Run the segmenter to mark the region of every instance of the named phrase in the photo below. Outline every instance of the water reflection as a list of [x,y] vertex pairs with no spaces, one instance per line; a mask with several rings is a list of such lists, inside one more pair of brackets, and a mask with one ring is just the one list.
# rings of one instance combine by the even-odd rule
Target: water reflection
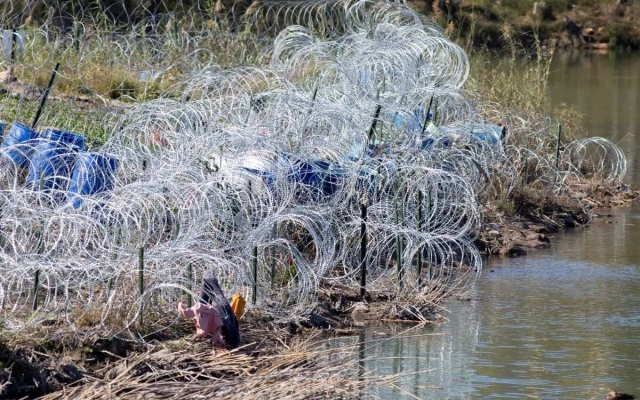
[[[640,246],[635,246],[634,243],[640,243],[640,213],[633,211],[620,213],[615,219],[608,218],[594,221],[593,226],[568,232],[559,237],[558,245],[563,248],[563,252],[558,255],[566,259],[578,259],[591,262],[612,265],[622,265],[635,264],[640,258]],[[582,231],[590,231],[589,235],[583,235]],[[606,246],[600,244],[606,242]]]
[[640,157],[634,156],[640,153],[640,139],[636,136],[639,126],[638,113],[640,109],[640,54],[630,53],[597,54],[581,52],[559,52],[554,55],[549,84],[549,93],[551,101],[556,104],[566,103],[571,105],[584,115],[585,136],[599,136],[608,138],[620,143],[627,156],[629,172],[627,176],[628,180],[635,184],[640,184]]
[[[414,327],[410,324],[392,325],[394,326],[383,325],[368,327],[357,339],[363,350],[360,354],[359,363],[365,372],[387,376],[392,375],[401,376],[397,388],[371,389],[368,394],[387,399],[404,398],[425,398],[427,392],[439,399],[450,398],[451,393],[467,398],[472,392],[473,386],[468,376],[459,375],[459,371],[464,371],[470,368],[471,359],[458,356],[467,352],[472,346],[473,337],[466,335],[453,337],[431,326]],[[351,338],[342,338],[335,341],[337,346],[351,342]]]
[[603,399],[611,386],[640,396],[640,271],[637,265],[640,248],[635,246],[640,238],[640,208],[632,208],[622,213],[615,224],[598,224],[582,231],[562,234],[556,239],[554,248],[517,259],[495,259],[490,261],[476,288],[474,300],[467,302],[452,302],[445,305],[451,312],[449,323],[437,327],[429,326],[413,329],[401,339],[389,339],[412,326],[402,325],[370,327],[360,338],[362,349],[360,363],[364,370],[403,376],[398,389],[387,389],[374,393],[384,398],[457,399],[516,399],[529,398],[552,399]]

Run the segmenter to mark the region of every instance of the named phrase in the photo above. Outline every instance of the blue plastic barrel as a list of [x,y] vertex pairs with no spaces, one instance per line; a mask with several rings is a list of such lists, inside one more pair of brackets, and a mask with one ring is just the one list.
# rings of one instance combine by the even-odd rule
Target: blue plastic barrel
[[76,208],[80,207],[82,203],[81,195],[91,195],[110,190],[113,188],[117,169],[119,163],[117,159],[106,154],[93,152],[79,152],[71,176],[69,187],[69,197],[73,202],[73,207]]
[[51,128],[49,128],[43,132],[42,136],[51,140],[60,142],[65,144],[69,146],[73,146],[77,147],[81,151],[85,151],[85,145],[86,139],[84,136],[70,132]]
[[501,142],[504,134],[504,128],[500,126],[496,125],[487,124],[487,125],[478,126],[472,128],[472,137],[477,140],[488,144],[493,145],[497,144]]
[[29,157],[33,150],[34,145],[38,142],[33,141],[39,136],[37,132],[19,123],[13,123],[0,148],[3,149],[2,155],[7,158],[19,167],[24,168],[29,164]]
[[325,161],[316,160],[312,161],[305,161],[285,153],[283,153],[286,158],[288,158],[291,163],[288,173],[288,177],[289,181],[301,184],[311,190],[312,195],[316,196],[320,195],[329,196],[333,195],[341,186],[343,177],[339,168],[335,165]]
[[27,176],[27,183],[33,188],[45,191],[56,190],[66,190],[69,178],[75,159],[75,151],[70,147],[60,142],[45,139],[41,139],[33,149],[30,157],[29,172]]

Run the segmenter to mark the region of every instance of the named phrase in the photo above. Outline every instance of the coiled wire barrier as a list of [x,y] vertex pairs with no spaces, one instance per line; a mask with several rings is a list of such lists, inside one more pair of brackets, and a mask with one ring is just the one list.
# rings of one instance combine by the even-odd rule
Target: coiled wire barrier
[[[470,67],[465,53],[432,24],[401,3],[325,1],[263,3],[254,15],[270,30],[284,27],[273,41],[270,67],[198,68],[181,86],[181,98],[160,98],[103,122],[108,139],[99,152],[117,161],[117,175],[111,178],[105,170],[87,166],[95,180],[111,182],[109,189],[90,195],[69,192],[74,149],[62,153],[53,171],[37,173],[38,140],[4,147],[0,175],[0,298],[4,329],[17,330],[63,316],[73,329],[99,329],[113,335],[127,331],[144,316],[147,335],[175,323],[177,302],[197,294],[199,278],[205,270],[212,270],[227,292],[240,291],[274,315],[288,318],[302,315],[314,305],[320,284],[325,281],[358,287],[363,265],[360,254],[363,205],[366,209],[366,246],[367,289],[374,289],[394,282],[397,291],[419,290],[434,296],[469,293],[481,271],[482,262],[473,240],[480,226],[479,197],[497,183],[507,192],[520,184],[517,177],[525,157],[539,173],[530,180],[554,179],[557,161],[540,151],[554,141],[550,120],[529,121],[515,116],[509,133],[514,138],[508,146],[503,132],[482,120],[462,91]],[[619,181],[625,173],[625,159],[619,148],[604,139],[594,138],[569,144],[561,169]],[[564,179],[552,182],[561,189]]]

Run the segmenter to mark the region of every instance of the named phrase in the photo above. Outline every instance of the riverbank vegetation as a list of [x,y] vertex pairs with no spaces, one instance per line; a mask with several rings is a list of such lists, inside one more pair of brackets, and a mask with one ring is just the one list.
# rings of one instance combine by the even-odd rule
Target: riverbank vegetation
[[[601,51],[609,49],[617,50],[640,49],[640,4],[632,0],[549,0],[545,1],[441,0],[407,0],[407,4],[420,13],[436,20],[442,26],[456,31],[455,38],[465,45],[503,49],[509,40],[504,34],[506,30],[527,48],[534,49],[537,39],[546,45],[551,43],[562,48],[580,48]],[[19,28],[40,27],[46,24],[48,28],[74,36],[85,34],[84,29],[88,24],[94,26],[123,26],[161,25],[164,30],[177,33],[191,27],[187,20],[194,18],[206,22],[210,30],[225,22],[236,32],[243,29],[244,20],[248,18],[255,29],[268,29],[277,18],[286,19],[282,14],[266,13],[261,16],[255,11],[279,7],[290,2],[277,0],[158,1],[139,0],[124,2],[104,0],[98,1],[71,1],[11,0],[0,5],[0,17],[6,28]]]
[[174,335],[166,335],[152,347],[115,339],[101,340],[87,346],[43,338],[34,343],[34,337],[16,337],[4,344],[0,344],[0,376],[4,398],[21,398],[26,395],[32,398],[51,399],[91,398],[96,399],[129,398],[150,398],[179,399],[188,396],[208,397],[223,394],[224,398],[233,399],[285,398],[292,399],[325,398],[358,399],[370,397],[380,388],[393,388],[399,377],[392,374],[384,375],[363,369],[362,338],[344,338],[339,346],[316,332],[293,337],[284,330],[267,329],[263,326],[244,322],[242,329],[245,345],[233,351],[214,349],[206,342],[193,342],[176,334],[185,335],[189,330],[186,325]]
[[413,1],[413,6],[421,12],[434,17],[444,26],[450,23],[458,32],[459,40],[468,45],[476,47],[503,48],[514,37],[528,49],[534,49],[538,40],[546,46],[552,45],[561,48],[576,48],[599,51],[614,50],[640,50],[640,26],[638,22],[640,15],[640,4],[634,1],[604,0],[590,0],[504,1],[500,2],[487,0],[453,1]]
[[[176,371],[147,355],[133,355],[134,370],[117,361],[129,353],[101,348],[98,353],[114,364],[98,375],[92,361],[101,343],[160,343],[180,338],[194,329],[177,318],[177,301],[197,301],[197,286],[204,270],[213,270],[228,295],[239,290],[249,301],[249,314],[241,320],[244,344],[259,341],[254,334],[267,325],[287,345],[300,327],[349,328],[370,320],[411,320],[428,323],[443,321],[438,304],[445,296],[467,298],[482,269],[482,254],[522,254],[526,247],[547,247],[547,233],[562,227],[589,223],[589,209],[606,198],[622,202],[636,197],[622,182],[626,167],[623,153],[605,138],[582,138],[578,116],[569,109],[552,109],[546,99],[546,84],[554,48],[536,42],[536,57],[523,58],[516,37],[508,40],[510,55],[498,63],[483,52],[471,57],[438,26],[401,3],[347,2],[281,2],[244,9],[244,20],[228,20],[221,1],[212,5],[219,18],[204,19],[166,15],[152,24],[143,18],[128,29],[97,18],[90,24],[73,24],[62,36],[45,25],[25,30],[24,44],[17,47],[0,96],[0,119],[31,124],[55,63],[63,63],[39,124],[86,134],[89,150],[118,160],[110,189],[76,198],[63,185],[47,189],[33,183],[31,160],[22,167],[5,156],[0,174],[0,248],[0,296],[3,318],[2,376],[10,387],[26,367],[12,346],[24,339],[42,345],[37,352],[59,354],[61,348],[87,352],[73,361],[79,371],[58,371],[58,384],[17,390],[16,396],[82,380],[83,386],[64,393],[87,394],[104,383],[162,386],[168,379],[188,382],[203,371],[191,365],[198,359],[215,370],[221,361],[199,352],[181,359]],[[296,373],[336,373],[316,357],[287,359],[302,368],[287,376],[289,361],[255,355],[256,350],[240,349],[226,361],[243,366],[223,373],[224,383],[211,379],[212,391],[238,383],[238,370],[250,369],[249,377],[279,375],[276,385],[289,385]],[[57,182],[74,180],[60,165],[44,178]],[[37,145],[18,150],[31,157]]]

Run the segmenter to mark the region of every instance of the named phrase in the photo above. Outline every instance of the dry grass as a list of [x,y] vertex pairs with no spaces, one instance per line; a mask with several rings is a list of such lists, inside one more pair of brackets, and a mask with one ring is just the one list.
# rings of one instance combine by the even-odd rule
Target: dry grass
[[[127,339],[102,339],[73,330],[51,333],[47,325],[17,335],[0,337],[0,396],[16,398],[49,394],[47,398],[181,398],[188,395],[202,395],[206,398],[221,391],[232,398],[243,395],[247,398],[273,398],[262,394],[271,392],[283,394],[279,398],[293,398],[286,392],[295,386],[304,398],[317,398],[309,394],[327,393],[323,398],[337,398],[329,393],[338,393],[338,397],[350,398],[343,393],[371,384],[370,379],[351,385],[352,376],[341,374],[334,366],[352,366],[353,348],[347,347],[332,352],[318,351],[317,332],[310,335],[291,336],[287,329],[280,329],[251,315],[249,320],[243,320],[242,331],[244,346],[231,352],[213,348],[209,340],[196,340],[193,334],[193,323],[185,320],[175,327],[175,333],[167,332],[144,345]],[[259,382],[264,382],[256,388],[251,387]]]
[[[65,34],[59,34],[47,23],[41,26],[22,25],[26,35],[24,50],[16,52],[16,60],[0,62],[0,71],[5,70],[4,65],[11,63],[19,81],[29,86],[44,87],[48,83],[54,66],[59,61],[61,65],[55,87],[55,93],[70,95],[89,94],[105,99],[119,99],[127,101],[144,101],[154,99],[167,90],[185,79],[185,75],[192,71],[216,65],[226,69],[242,65],[259,65],[268,62],[266,49],[270,47],[271,41],[252,33],[249,24],[243,32],[231,33],[227,23],[208,20],[195,13],[190,20],[176,21],[176,29],[166,29],[162,26],[155,27],[153,32],[146,32],[150,28],[142,24],[128,26],[125,31],[115,25],[102,23],[98,20],[90,22],[74,21],[80,30]],[[171,21],[172,16],[164,16]]]
[[257,353],[241,348],[231,352],[196,346],[177,350],[164,346],[159,346],[151,350],[118,360],[102,369],[87,375],[80,381],[61,390],[43,397],[43,399],[76,399],[80,398],[103,399],[174,399],[189,398],[262,399],[270,398],[291,399],[341,399],[362,398],[364,388],[392,384],[393,377],[379,377],[364,373],[358,366],[356,345],[329,350],[319,350],[321,345],[312,337],[287,346],[282,344],[278,353]]

